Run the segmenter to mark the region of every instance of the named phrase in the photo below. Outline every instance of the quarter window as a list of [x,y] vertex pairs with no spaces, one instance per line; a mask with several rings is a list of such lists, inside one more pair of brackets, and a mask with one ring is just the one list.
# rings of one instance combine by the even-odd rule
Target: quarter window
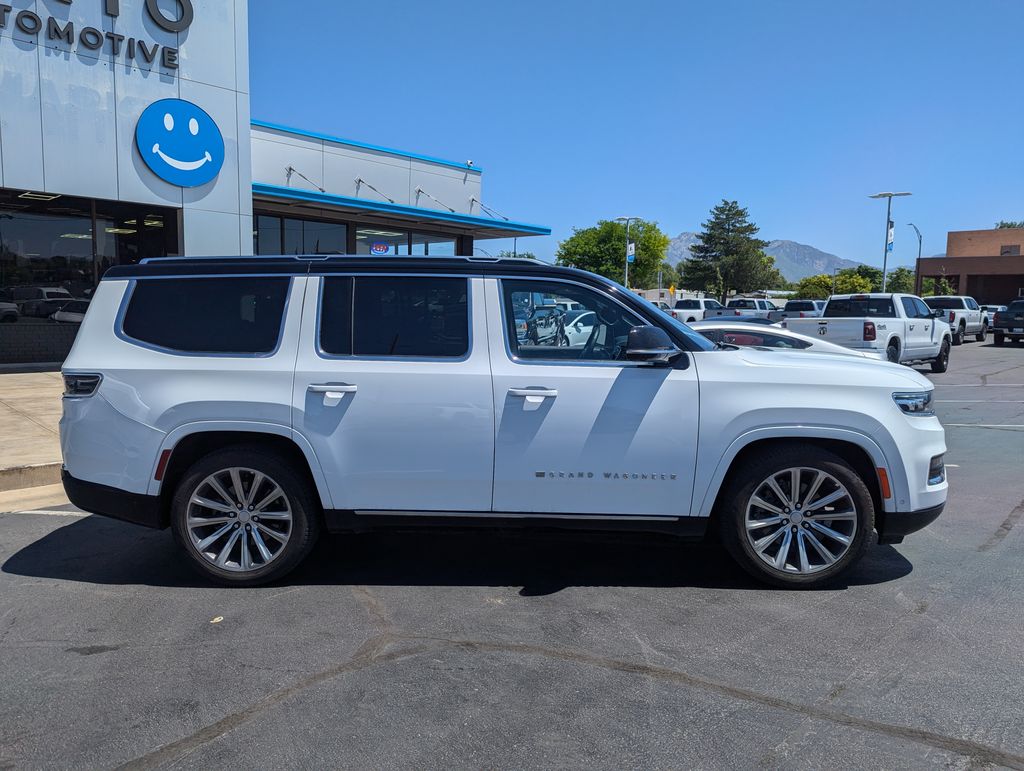
[[278,342],[290,278],[283,277],[212,277],[179,279],[141,280],[136,283],[125,312],[122,328],[125,335],[139,341],[176,351],[193,353],[242,354],[260,354],[273,352]]
[[336,355],[438,357],[462,357],[469,351],[468,281],[462,278],[373,276],[352,278],[340,277],[325,278],[321,306],[320,346],[324,352]]
[[510,350],[516,358],[573,361],[624,361],[629,329],[646,322],[611,299],[584,287],[558,282],[503,280],[502,288],[506,320],[506,336]]

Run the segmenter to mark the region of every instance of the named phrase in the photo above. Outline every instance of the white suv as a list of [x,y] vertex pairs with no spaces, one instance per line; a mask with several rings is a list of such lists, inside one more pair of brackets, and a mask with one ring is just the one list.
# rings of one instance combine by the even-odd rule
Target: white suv
[[[330,258],[167,258],[110,269],[100,283],[63,371],[66,385],[61,432],[65,487],[72,502],[88,511],[158,528],[170,526],[188,559],[212,580],[249,586],[281,577],[305,558],[321,529],[350,532],[392,526],[468,525],[643,530],[694,538],[716,532],[743,567],[759,579],[782,586],[817,585],[852,568],[877,530],[880,542],[893,543],[937,518],[946,500],[944,431],[931,409],[932,385],[922,376],[903,367],[846,356],[717,346],[619,285],[585,272],[522,260]],[[579,304],[589,315],[586,336],[546,335],[537,342],[516,333],[525,308],[552,299]]]

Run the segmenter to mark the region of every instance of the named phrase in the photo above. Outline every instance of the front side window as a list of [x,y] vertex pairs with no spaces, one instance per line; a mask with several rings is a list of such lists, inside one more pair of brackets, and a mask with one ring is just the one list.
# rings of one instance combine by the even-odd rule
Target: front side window
[[326,354],[341,355],[449,358],[464,356],[469,350],[468,280],[461,278],[418,276],[325,277],[321,302],[320,347]]
[[932,310],[920,299],[915,297],[913,300],[917,317],[923,319],[927,319],[932,317]]
[[140,280],[136,283],[125,311],[122,327],[124,334],[133,339],[175,351],[194,353],[235,354],[265,354],[275,350],[278,341],[290,279],[286,277],[211,277],[196,278]]
[[509,348],[515,358],[535,360],[539,359],[573,361],[624,361],[629,330],[646,322],[610,298],[588,288],[566,283],[526,280],[503,280],[501,284],[506,318],[506,332]]
[[907,318],[915,318],[919,315],[912,299],[913,298],[905,297],[900,299]]

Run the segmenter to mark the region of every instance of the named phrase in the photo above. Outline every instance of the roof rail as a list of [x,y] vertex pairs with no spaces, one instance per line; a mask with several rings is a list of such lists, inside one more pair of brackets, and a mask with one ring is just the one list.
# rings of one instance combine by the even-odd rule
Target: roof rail
[[333,254],[264,255],[249,255],[213,256],[209,255],[148,257],[140,260],[140,264],[149,264],[157,262],[178,261],[226,260],[272,260],[322,261],[334,259],[379,259],[383,262],[392,259],[407,259],[429,261],[453,260],[469,262],[502,263],[519,263],[534,264],[539,261],[530,258],[502,257],[419,255],[388,255],[342,254]]

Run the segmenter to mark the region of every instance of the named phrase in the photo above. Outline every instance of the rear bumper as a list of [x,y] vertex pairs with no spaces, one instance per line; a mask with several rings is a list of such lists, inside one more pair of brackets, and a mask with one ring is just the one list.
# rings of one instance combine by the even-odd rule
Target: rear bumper
[[153,528],[165,528],[167,523],[160,506],[160,499],[155,496],[129,492],[97,483],[75,479],[66,469],[62,469],[62,482],[68,498],[74,505],[85,511]]
[[876,528],[878,532],[878,543],[883,544],[901,543],[906,535],[925,528],[940,516],[945,506],[945,501],[935,506],[910,512],[879,512],[876,521]]

